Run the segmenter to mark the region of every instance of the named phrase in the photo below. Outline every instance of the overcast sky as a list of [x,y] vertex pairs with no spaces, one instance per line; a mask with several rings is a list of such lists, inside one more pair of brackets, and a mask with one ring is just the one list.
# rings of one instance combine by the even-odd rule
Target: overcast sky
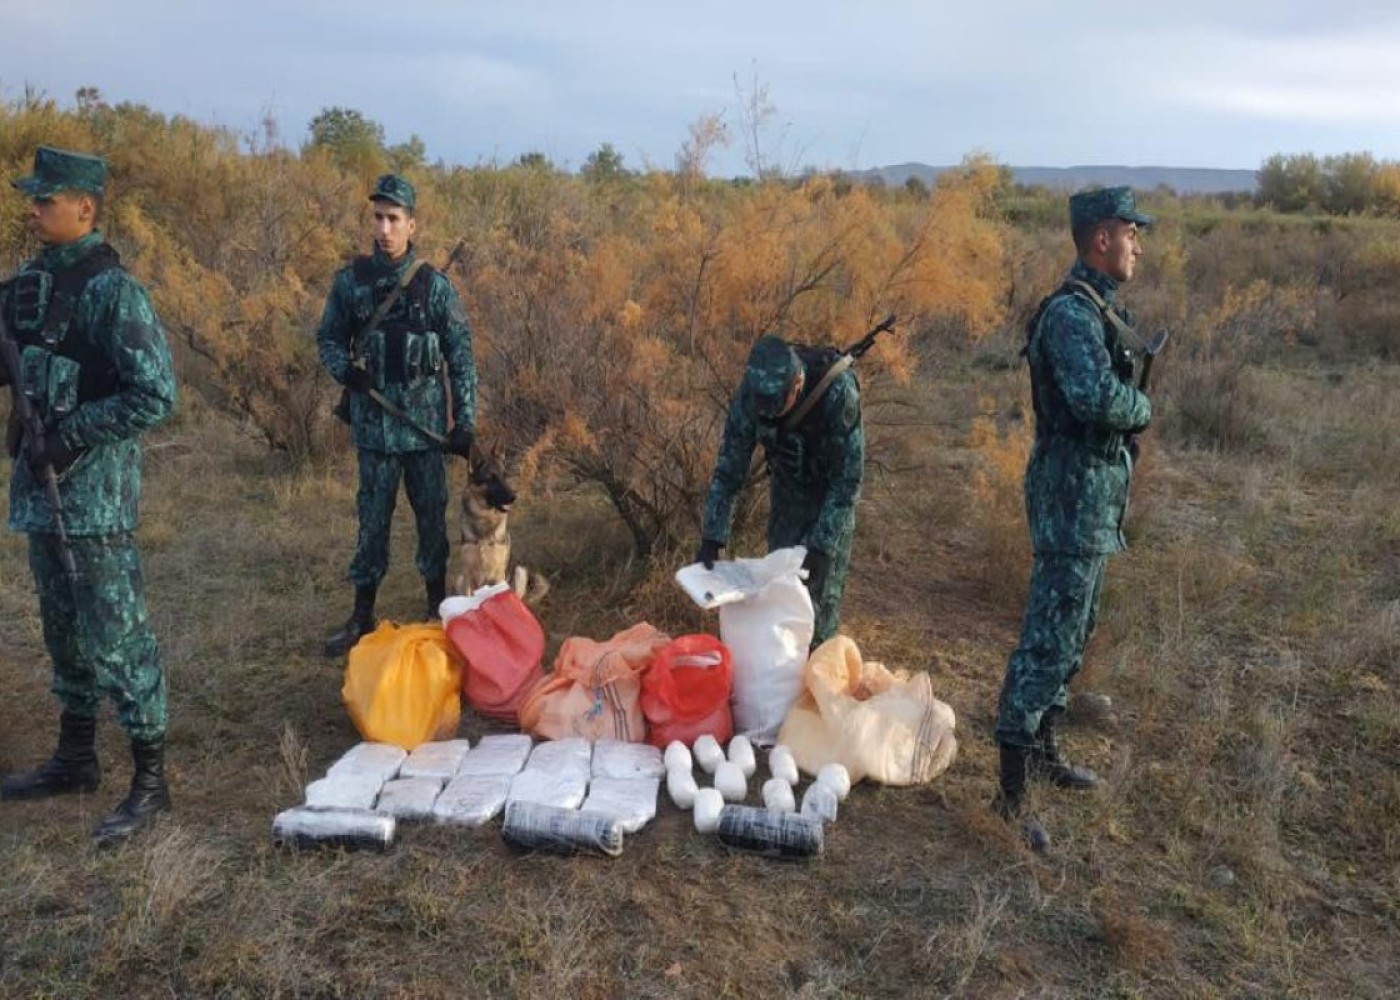
[[778,110],[764,153],[784,166],[862,168],[913,161],[947,165],[976,150],[1018,167],[1105,164],[1255,168],[1270,153],[1368,151],[1400,160],[1400,4],[1390,0],[1184,0],[1148,3],[982,2],[715,0],[672,3],[661,0],[401,0],[397,3],[350,0],[0,0],[0,99],[13,100],[27,84],[67,104],[78,86],[95,85],[108,101],[132,101],[248,132],[270,108],[290,144],[305,141],[307,121],[327,105],[355,108],[384,125],[389,142],[422,136],[430,158],[471,165],[537,151],[572,169],[603,142],[612,142],[630,166],[671,166],[692,120],[722,111],[736,141],[710,163],[717,175],[746,171],[735,77],[746,92],[757,78]]

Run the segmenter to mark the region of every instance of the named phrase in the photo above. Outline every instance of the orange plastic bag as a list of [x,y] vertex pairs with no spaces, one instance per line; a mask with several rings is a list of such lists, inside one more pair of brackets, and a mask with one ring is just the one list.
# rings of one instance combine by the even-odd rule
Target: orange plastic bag
[[705,633],[679,637],[659,650],[650,668],[643,677],[640,704],[648,725],[648,742],[663,748],[676,739],[690,746],[700,735],[710,734],[723,744],[734,734],[730,705],[733,665],[730,650],[716,637]]
[[591,740],[608,739],[642,743],[647,729],[640,707],[641,677],[670,638],[644,622],[621,632],[604,642],[578,637],[568,638],[559,651],[552,673],[542,678],[530,691],[519,708],[520,729],[543,739],[561,739],[578,736]]
[[374,632],[364,636],[350,652],[341,695],[357,730],[366,741],[395,744],[410,752],[423,742],[447,739],[456,733],[460,719],[460,692],[462,665],[439,624],[415,624],[399,627],[383,621]]
[[449,640],[465,660],[462,692],[478,714],[517,725],[519,707],[529,688],[543,676],[542,659],[545,647],[545,635],[539,623],[516,593],[507,587],[448,620],[445,627]]

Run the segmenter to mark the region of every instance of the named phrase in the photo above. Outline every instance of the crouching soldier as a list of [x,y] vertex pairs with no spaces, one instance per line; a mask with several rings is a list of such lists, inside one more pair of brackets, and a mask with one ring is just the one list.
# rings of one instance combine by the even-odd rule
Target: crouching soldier
[[[418,428],[448,437],[447,451],[465,458],[471,451],[478,384],[467,314],[448,277],[416,257],[412,238],[416,231],[414,187],[399,175],[380,176],[372,193],[374,251],[336,273],[317,336],[320,359],[331,376],[349,390],[349,419],[358,456],[358,542],[348,573],[354,588],[353,611],[344,625],[325,640],[326,656],[342,656],[376,626],[374,608],[379,585],[387,570],[391,522],[401,479],[417,520],[417,569],[425,581],[428,618],[436,617],[444,596],[449,549],[446,530],[447,480],[443,449]],[[444,365],[451,388],[452,431],[447,430],[448,400],[441,373]]]
[[[125,269],[95,227],[102,205],[108,167],[101,158],[40,146],[32,174],[12,184],[31,199],[30,226],[44,248],[0,289],[0,315],[16,346],[20,370],[4,372],[12,391],[25,394],[43,425],[42,441],[16,426],[8,437],[14,462],[10,486],[9,528],[28,535],[29,560],[37,591],[45,643],[53,663],[53,691],[61,705],[58,747],[52,758],[32,772],[6,777],[0,787],[3,800],[31,799],[97,789],[100,775],[94,736],[101,695],[111,696],[131,741],[135,770],[128,796],[92,832],[100,843],[128,837],[171,806],[163,767],[167,718],[166,683],[144,600],[140,562],[133,536],[137,523],[141,462],[140,433],[166,419],[176,402],[176,385],[166,338],[145,289]],[[60,510],[53,510],[46,487],[50,469],[56,476]]]
[[1137,211],[1131,189],[1121,187],[1075,194],[1070,200],[1071,229],[1078,257],[1064,283],[1044,301],[1029,326],[1027,348],[1036,433],[1025,476],[1024,491],[1033,549],[1033,565],[1020,642],[1007,664],[995,730],[1000,752],[1000,789],[995,806],[1006,820],[1018,821],[1029,844],[1040,851],[1050,842],[1040,821],[1022,810],[1026,778],[1040,778],[1062,788],[1089,789],[1097,782],[1092,770],[1071,765],[1060,749],[1056,729],[1067,702],[1066,684],[1078,671],[1095,625],[1109,555],[1126,548],[1122,527],[1131,479],[1133,436],[1146,428],[1153,414],[1149,399],[1133,385],[1132,332],[1128,317],[1114,304],[1120,284],[1131,280],[1140,251],[1139,230],[1153,220]]
[[836,634],[855,526],[855,508],[860,495],[863,472],[864,442],[858,385],[854,372],[846,367],[830,381],[823,378],[831,360],[830,351],[800,351],[774,335],[761,337],[750,350],[745,375],[731,404],[704,512],[702,541],[695,558],[710,568],[730,538],[734,505],[748,475],[755,444],[762,444],[770,473],[770,509],[767,530],[768,551],[801,544],[807,548],[808,587],[816,612],[813,647]]

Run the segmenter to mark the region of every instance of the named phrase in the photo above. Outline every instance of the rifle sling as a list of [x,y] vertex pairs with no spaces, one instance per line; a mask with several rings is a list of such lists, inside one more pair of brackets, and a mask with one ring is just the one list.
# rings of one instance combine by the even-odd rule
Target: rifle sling
[[798,405],[784,422],[784,431],[791,432],[796,430],[816,405],[821,400],[837,378],[854,364],[854,357],[849,354],[843,354],[831,366],[815,387]]
[[1122,317],[1089,283],[1076,279],[1071,279],[1064,284],[1084,294],[1101,312],[1107,321],[1113,326],[1117,333],[1135,349],[1145,353],[1145,344],[1134,328],[1127,323]]
[[376,307],[366,322],[351,340],[352,364],[356,360],[354,356],[356,347],[360,341],[368,335],[381,322],[426,261],[421,258],[415,260],[406,268],[404,273],[391,291]]

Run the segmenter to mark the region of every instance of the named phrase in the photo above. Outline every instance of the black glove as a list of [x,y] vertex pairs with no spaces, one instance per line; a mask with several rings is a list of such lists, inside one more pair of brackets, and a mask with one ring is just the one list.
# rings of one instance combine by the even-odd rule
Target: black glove
[[694,559],[695,562],[703,563],[707,570],[712,570],[721,550],[725,546],[721,543],[710,539],[706,539],[701,542]]
[[348,368],[344,381],[345,386],[349,391],[365,393],[374,388],[374,381],[367,369],[353,365]]
[[463,458],[469,458],[474,440],[472,431],[464,426],[458,425],[453,427],[448,436],[447,442],[444,447],[447,452]]
[[32,448],[28,451],[27,460],[33,474],[37,478],[42,476],[45,468],[51,466],[57,476],[62,476],[83,452],[69,448],[62,439],[61,435],[56,432],[46,436],[42,447],[36,451]]
[[823,589],[830,564],[830,557],[826,554],[813,549],[809,549],[803,563],[803,568],[808,571],[806,585],[810,593],[817,594]]

